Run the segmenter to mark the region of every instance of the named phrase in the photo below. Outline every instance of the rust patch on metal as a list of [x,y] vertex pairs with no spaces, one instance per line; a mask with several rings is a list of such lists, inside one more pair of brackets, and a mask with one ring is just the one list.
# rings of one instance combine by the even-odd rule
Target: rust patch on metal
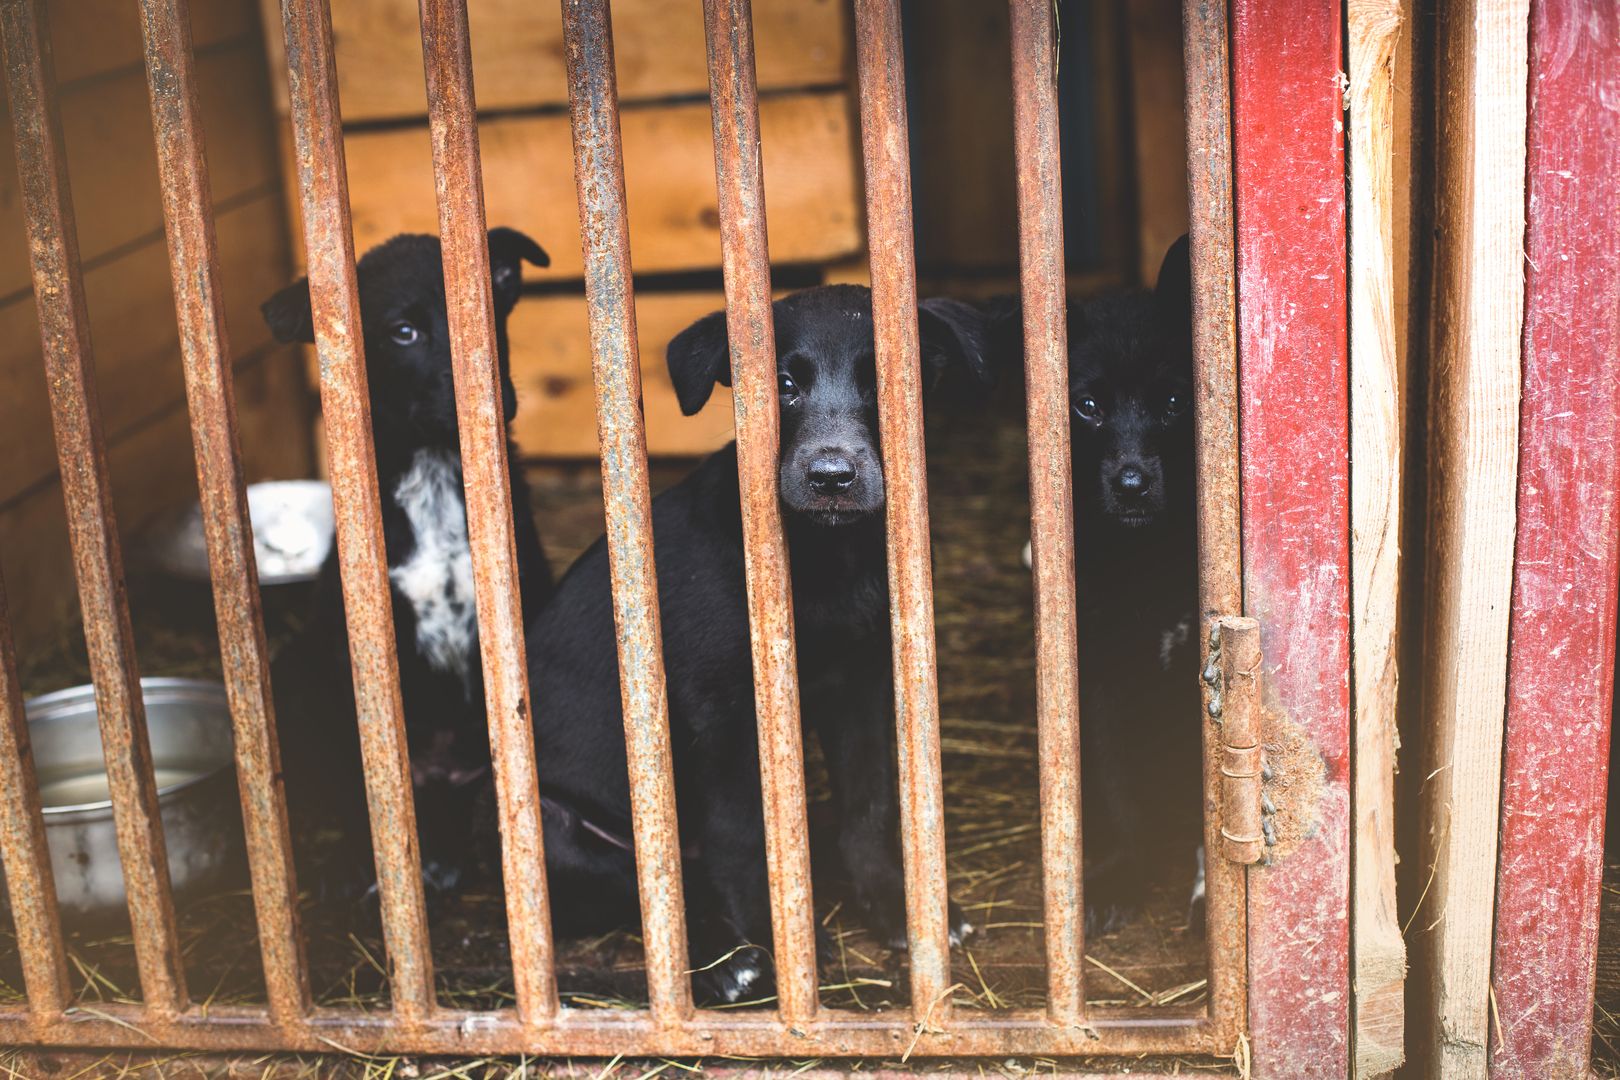
[[327,0],[283,0],[290,110],[301,196],[312,313],[321,371],[321,397],[334,504],[337,548],[387,955],[393,1012],[406,1024],[422,1023],[436,1008],[410,771],[402,707],[365,367],[342,134]]
[[1049,1011],[1054,1024],[1077,1025],[1084,1022],[1083,960],[1085,953],[1081,818],[1078,658],[1066,303],[1055,15],[1050,0],[1011,0],[1010,13],[1021,276],[1030,467],[1032,562],[1035,590],[1043,899]]
[[904,864],[913,1013],[923,1029],[943,1028],[949,1012],[950,974],[937,680],[923,429],[908,135],[899,0],[855,0],[856,40],[881,438],[886,494],[888,565],[899,768],[902,851]]
[[779,1014],[790,1025],[814,1016],[819,1008],[814,917],[811,892],[806,799],[790,573],[778,493],[779,406],[750,0],[704,0],[714,142],[733,392],[768,873],[770,889]]
[[[1235,237],[1228,11],[1225,0],[1185,0],[1183,11],[1193,312],[1195,445],[1198,481],[1199,604],[1204,619],[1201,663],[1208,664],[1213,619],[1243,612],[1235,278]],[[1224,859],[1206,858],[1208,968],[1211,1019],[1224,1034],[1229,1051],[1247,1025],[1247,873],[1243,866]],[[1206,698],[1202,724],[1205,785],[1205,851],[1220,851],[1219,811],[1223,787],[1219,766],[1221,742],[1218,730],[1208,719]]]
[[679,1024],[691,1011],[686,928],[656,573],[654,562],[645,436],[641,412],[641,384],[611,27],[607,0],[562,0],[564,36],[599,437],[619,668],[650,1004],[657,1023]]
[[55,889],[29,735],[18,678],[4,583],[0,578],[0,793],[0,852],[30,1012],[37,1021],[46,1022],[59,1018],[71,999]]
[[498,805],[512,967],[519,1013],[529,1022],[550,1019],[558,1008],[520,593],[494,312],[466,4],[457,0],[421,0],[421,22],[455,392],[487,714]]

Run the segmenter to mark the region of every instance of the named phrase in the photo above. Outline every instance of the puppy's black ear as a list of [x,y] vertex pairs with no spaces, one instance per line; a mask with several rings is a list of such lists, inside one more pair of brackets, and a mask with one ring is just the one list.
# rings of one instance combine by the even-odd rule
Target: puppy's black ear
[[522,232],[506,227],[497,227],[488,233],[490,262],[496,306],[502,314],[509,313],[518,300],[522,285],[522,263],[526,261],[538,267],[549,267],[550,257],[536,242]]
[[985,334],[987,355],[998,379],[1022,369],[1024,353],[1022,307],[1019,295],[999,295],[983,302],[980,309],[984,312],[986,328]]
[[986,388],[996,385],[996,369],[989,356],[989,339],[990,321],[985,311],[968,303],[948,298],[932,298],[919,302],[918,307],[921,350],[930,385],[936,385],[943,377],[962,382],[953,372],[962,372],[970,377],[967,381]]
[[699,412],[710,397],[715,383],[731,386],[726,314],[723,310],[707,315],[679,333],[668,345],[666,355],[667,367],[683,413],[689,416]]
[[307,278],[301,278],[279,291],[261,305],[262,315],[277,341],[284,343],[314,343],[313,319]]
[[1185,327],[1190,334],[1192,301],[1191,291],[1190,240],[1185,233],[1171,246],[1162,263],[1155,291],[1156,303],[1163,318],[1170,320],[1169,325]]

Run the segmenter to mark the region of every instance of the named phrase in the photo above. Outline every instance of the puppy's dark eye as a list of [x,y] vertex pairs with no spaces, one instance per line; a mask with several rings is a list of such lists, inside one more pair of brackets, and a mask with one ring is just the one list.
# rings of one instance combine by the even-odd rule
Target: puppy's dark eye
[[1075,403],[1074,410],[1077,415],[1088,420],[1096,420],[1101,418],[1102,410],[1096,399],[1090,396],[1085,396]]
[[1166,399],[1164,408],[1167,416],[1174,417],[1180,416],[1187,411],[1188,401],[1185,395],[1171,393]]
[[786,373],[779,373],[779,394],[781,398],[789,400],[797,398],[799,394],[799,388],[790,375]]
[[391,341],[399,346],[410,346],[415,344],[421,339],[421,332],[414,324],[402,320],[391,325],[388,330]]

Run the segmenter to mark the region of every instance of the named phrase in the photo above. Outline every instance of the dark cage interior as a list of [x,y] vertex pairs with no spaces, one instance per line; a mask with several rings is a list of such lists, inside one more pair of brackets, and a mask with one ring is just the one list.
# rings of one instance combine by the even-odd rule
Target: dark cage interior
[[[870,286],[889,506],[889,586],[896,609],[931,596],[933,637],[925,649],[903,634],[899,650],[901,714],[924,707],[937,679],[941,854],[904,809],[907,866],[941,866],[950,898],[974,930],[930,971],[928,903],[907,904],[884,936],[841,853],[836,771],[843,766],[817,740],[809,703],[803,752],[818,985],[811,989],[827,1013],[895,1015],[847,1044],[861,1054],[941,1054],[931,1023],[952,1006],[984,1017],[968,1046],[1043,1054],[1075,1052],[1177,1054],[1206,1065],[1233,1050],[1230,1009],[1241,1003],[1241,951],[1213,971],[1206,922],[1242,936],[1241,883],[1234,893],[1217,882],[1242,882],[1227,850],[1203,850],[1219,784],[1207,788],[1201,686],[1219,682],[1218,658],[1207,673],[1194,412],[1193,280],[1184,243],[1189,228],[1180,6],[1163,0],[1064,6],[1050,53],[1031,70],[1015,69],[1020,31],[1000,4],[756,3],[758,117],[770,203],[772,262],[747,285],[735,258],[752,240],[711,197],[725,116],[716,108],[709,142],[708,78],[721,78],[720,48],[703,70],[700,4],[684,23],[627,0],[614,7],[620,48],[615,86],[604,4],[568,4],[566,48],[553,11],[557,55],[544,59],[570,92],[523,97],[473,11],[471,52],[459,5],[424,3],[422,41],[438,33],[423,104],[390,98],[386,78],[366,87],[352,71],[393,71],[390,49],[418,47],[415,10],[350,54],[353,14],[289,2],[288,42],[275,3],[194,6],[146,0],[100,22],[66,4],[3,0],[13,119],[18,123],[32,13],[49,10],[55,84],[97,353],[103,489],[129,551],[126,591],[117,580],[87,618],[75,612],[72,569],[83,527],[61,514],[81,493],[50,455],[52,406],[35,342],[17,199],[0,200],[11,276],[0,318],[14,317],[0,376],[20,392],[0,404],[0,456],[15,450],[19,469],[0,481],[0,560],[16,639],[17,689],[28,698],[108,678],[108,657],[95,644],[126,599],[134,650],[122,674],[223,681],[238,695],[255,656],[274,657],[276,677],[328,692],[288,658],[336,594],[335,561],[325,582],[273,583],[264,564],[257,599],[182,578],[149,551],[204,481],[204,507],[247,481],[331,476],[340,535],[397,495],[426,459],[397,453],[389,439],[406,430],[425,446],[434,423],[448,424],[447,475],[460,478],[455,421],[505,406],[519,515],[517,564],[492,575],[484,561],[513,558],[479,536],[505,510],[500,424],[480,423],[477,446],[492,451],[469,473],[461,543],[472,545],[465,591],[449,601],[479,600],[473,628],[488,638],[493,605],[533,627],[527,518],[560,578],[607,531],[612,548],[615,601],[636,573],[651,573],[651,547],[635,522],[733,436],[732,400],[779,393],[766,383],[731,385],[690,407],[680,378],[664,372],[664,351],[678,332],[705,312],[730,307],[732,364],[742,365],[736,325],[758,299],[824,285]],[[701,953],[703,929],[691,906],[692,971],[678,936],[642,938],[634,908],[589,935],[544,932],[550,915],[532,904],[513,926],[515,807],[524,803],[492,783],[485,801],[425,801],[422,763],[413,755],[398,777],[381,778],[412,714],[409,661],[359,646],[351,685],[346,652],[339,659],[345,693],[359,692],[359,710],[344,700],[347,725],[361,712],[353,756],[332,751],[321,784],[343,788],[346,802],[374,814],[414,786],[426,870],[425,902],[407,856],[418,849],[411,830],[376,828],[387,874],[371,885],[372,849],[344,819],[295,812],[293,835],[300,889],[295,916],[266,919],[265,897],[248,885],[266,872],[262,836],[275,812],[248,822],[205,889],[186,891],[166,932],[172,955],[155,959],[120,915],[64,920],[67,1001],[81,1015],[127,1025],[109,1006],[153,1004],[151,974],[173,961],[184,970],[173,997],[205,1022],[210,1010],[299,1007],[300,980],[267,981],[261,958],[301,932],[307,953],[307,994],[314,1006],[419,1017],[438,1007],[466,1014],[468,1023],[501,1009],[690,1014],[685,978],[732,960]],[[958,385],[943,375],[921,426],[925,483],[895,465],[916,464],[910,447],[894,449],[918,405],[915,389],[900,379],[907,349],[932,363],[928,333],[890,328],[911,316],[904,296],[914,271],[918,298],[953,297],[974,314],[973,361],[999,370],[995,387]],[[1033,516],[1060,537],[1070,526],[1061,504],[1031,495],[1031,452],[1057,444],[1029,418],[1059,410],[1073,437],[1075,591],[1038,615],[1031,565],[1051,574],[1058,545],[1029,545]],[[375,337],[378,277],[362,263],[357,292],[351,259],[394,231],[443,234],[444,275],[428,267],[439,315],[391,314]],[[156,101],[178,62],[164,51],[196,48],[186,110],[167,119],[192,138],[206,130],[211,168],[197,203],[176,192],[187,143],[150,148],[147,79]],[[530,702],[543,719],[553,687],[538,679],[523,692],[521,636],[485,642],[483,683],[465,682],[480,725],[485,701],[528,740]],[[371,644],[393,641],[375,603],[410,593],[399,567],[345,551],[348,633]],[[898,171],[871,129],[885,114],[876,73],[884,29],[902,29],[910,171]],[[229,428],[203,393],[196,325],[165,312],[214,306],[215,334],[228,324],[235,353],[224,353],[236,381]],[[1063,803],[1064,764],[1045,749],[1064,664],[1077,664],[1083,809]],[[1087,906],[1056,918],[1051,907],[1056,869],[1042,814],[1084,822]],[[389,348],[411,349],[420,322],[456,343],[456,379],[414,390],[403,367],[378,368]],[[1045,271],[1069,303],[1067,372],[1057,378],[1049,341],[1024,342],[1043,316],[1029,286]],[[748,1035],[748,1013],[806,1008],[790,1000],[794,973],[779,956],[781,996],[740,993],[722,1003],[743,1024],[732,1047],[776,1053],[778,1032]],[[163,289],[164,227],[185,221],[189,205],[212,276],[185,279],[175,254],[177,293]],[[662,175],[677,194],[690,173],[704,190],[697,222],[636,216]],[[0,927],[0,1007],[24,1005],[27,934]],[[1045,220],[1063,239],[1034,270],[1027,245],[1020,282],[1020,206],[1062,210]],[[1015,121],[1013,88],[1050,68],[1057,115]],[[1019,188],[1019,155],[1044,151],[1062,163],[1061,188]],[[340,409],[345,381],[370,370],[375,449],[369,427]],[[647,39],[668,32],[696,52],[669,72],[648,71]],[[781,512],[747,508],[758,431],[739,433],[747,536]],[[1079,660],[1060,661],[1054,670],[1047,645],[1072,605]],[[268,329],[257,306],[305,271],[309,282]],[[521,229],[545,247],[506,258],[483,226]],[[914,192],[915,267],[893,251],[896,236],[911,240],[903,200],[884,202],[893,190]],[[343,118],[332,112],[318,69],[334,46]],[[1011,5],[1033,36],[1054,16],[1045,3]],[[625,851],[643,835],[637,758],[635,837],[586,823]],[[400,941],[425,931],[431,954],[402,965]],[[493,766],[503,780],[525,755],[497,741]],[[619,665],[648,662],[620,622]],[[412,396],[396,430],[379,393]],[[478,74],[484,116],[471,125],[469,61]],[[903,551],[895,532],[925,524],[924,543]],[[463,358],[481,347],[510,365],[486,369]],[[433,841],[434,813],[458,817],[456,830]],[[1061,121],[1014,147],[1019,124]],[[387,680],[407,669],[402,719]],[[688,855],[684,872],[690,898],[703,856]],[[508,826],[504,890],[496,817]],[[500,1028],[495,1049],[521,1044],[522,1033]],[[577,1052],[612,1052],[612,1031]],[[576,178],[583,230],[575,219],[567,180]],[[585,907],[611,907],[598,895],[565,898]],[[1037,483],[1051,483],[1050,460],[1037,458]],[[1067,957],[1078,970],[1054,975],[1052,957]],[[559,194],[544,211],[526,189]],[[337,35],[322,44],[322,20],[337,19]],[[311,753],[282,734],[283,754]],[[732,1022],[717,1011],[700,1014],[719,1029]],[[621,605],[619,616],[646,619],[645,609]],[[904,784],[908,758],[929,740],[900,751]],[[785,935],[747,946],[781,949]],[[555,965],[554,991],[546,983],[544,957]],[[440,202],[430,180],[464,169],[440,185]]]

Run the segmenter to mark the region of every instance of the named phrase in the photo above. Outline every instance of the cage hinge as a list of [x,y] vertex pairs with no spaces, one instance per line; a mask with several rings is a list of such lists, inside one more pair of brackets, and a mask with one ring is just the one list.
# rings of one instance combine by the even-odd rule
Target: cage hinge
[[1216,728],[1220,776],[1219,797],[1220,854],[1231,861],[1246,865],[1260,862],[1269,843],[1269,830],[1265,818],[1262,785],[1264,766],[1260,735],[1260,683],[1261,657],[1259,624],[1255,619],[1237,616],[1219,616],[1209,620],[1207,661],[1202,672],[1207,713]]

